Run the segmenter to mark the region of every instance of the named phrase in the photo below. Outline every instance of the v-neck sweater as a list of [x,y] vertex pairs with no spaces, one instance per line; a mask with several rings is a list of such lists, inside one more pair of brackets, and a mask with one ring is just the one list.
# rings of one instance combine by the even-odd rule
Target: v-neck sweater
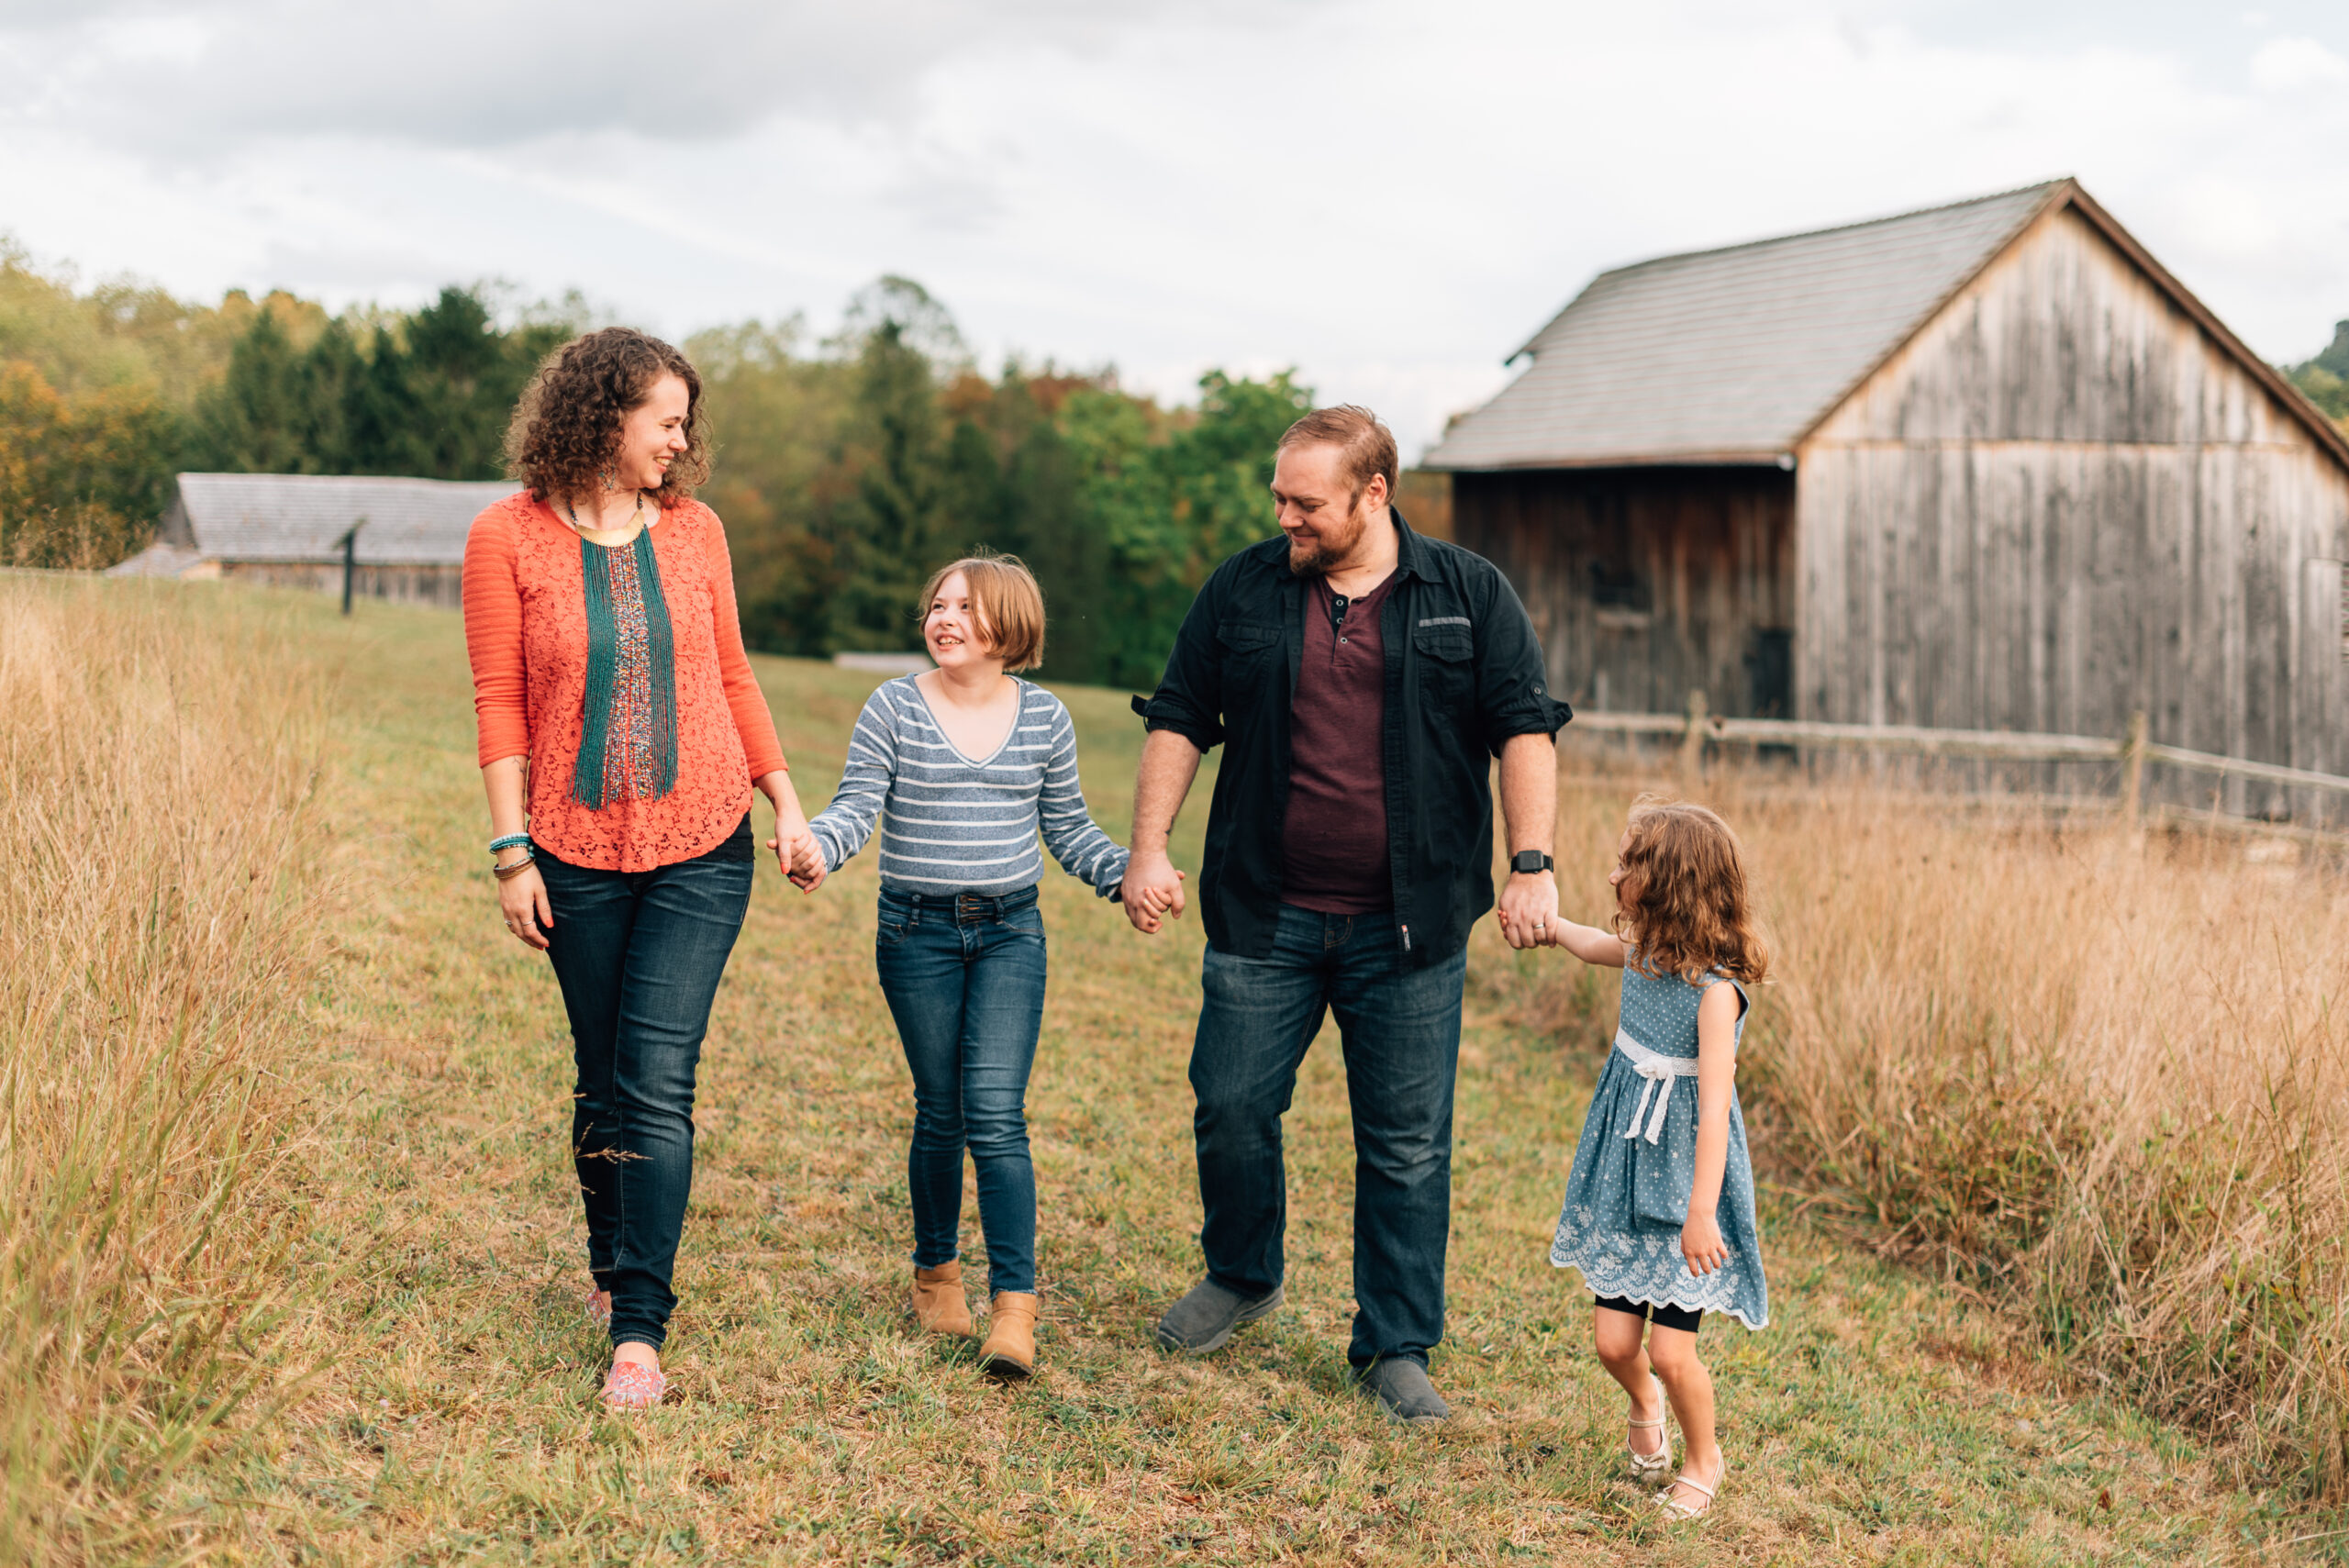
[[650,534],[674,636],[678,766],[675,787],[658,798],[618,798],[595,809],[573,798],[573,773],[582,734],[588,660],[588,627],[579,536],[547,506],[524,490],[483,510],[468,531],[462,600],[473,678],[480,764],[520,755],[528,760],[529,830],[533,841],[564,862],[595,869],[639,872],[696,858],[728,839],[750,807],[752,780],[786,766],[774,727],[743,648],[723,526],[708,506],[687,500],[664,511]]

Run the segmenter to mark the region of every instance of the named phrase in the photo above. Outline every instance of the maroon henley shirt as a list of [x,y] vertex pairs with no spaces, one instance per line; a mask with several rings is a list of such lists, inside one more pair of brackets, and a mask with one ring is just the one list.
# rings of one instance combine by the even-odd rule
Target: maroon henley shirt
[[1317,912],[1340,915],[1375,915],[1393,907],[1383,748],[1386,660],[1379,617],[1397,575],[1391,573],[1375,589],[1345,604],[1341,620],[1332,622],[1337,599],[1326,578],[1315,578],[1307,595],[1302,661],[1290,720],[1292,756],[1282,859],[1282,902]]

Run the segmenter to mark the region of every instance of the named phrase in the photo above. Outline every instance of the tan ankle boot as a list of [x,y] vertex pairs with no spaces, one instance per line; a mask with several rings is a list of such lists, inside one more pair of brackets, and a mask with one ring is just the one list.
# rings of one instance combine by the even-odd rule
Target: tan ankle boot
[[1024,1379],[1032,1373],[1036,1358],[1034,1333],[1040,1303],[1037,1294],[1001,1292],[992,1297],[988,1332],[980,1351],[981,1369],[995,1375]]
[[908,1309],[925,1331],[969,1338],[976,1329],[963,1290],[959,1260],[934,1268],[916,1268]]

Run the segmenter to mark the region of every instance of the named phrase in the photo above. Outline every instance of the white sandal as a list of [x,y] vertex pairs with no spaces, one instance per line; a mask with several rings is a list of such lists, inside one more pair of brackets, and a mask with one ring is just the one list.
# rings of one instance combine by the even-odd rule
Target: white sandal
[[[1668,1433],[1655,1452],[1643,1454],[1627,1445],[1626,1451],[1631,1480],[1638,1485],[1653,1486],[1661,1483],[1672,1469],[1671,1445]],[[1669,1413],[1668,1398],[1660,1381],[1651,1376],[1659,1401],[1664,1404],[1665,1414],[1653,1420],[1627,1419],[1627,1426],[1633,1429],[1664,1429],[1667,1427]]]
[[1693,1506],[1672,1496],[1669,1488],[1658,1494],[1654,1500],[1669,1519],[1681,1522],[1708,1516],[1726,1476],[1727,1463],[1724,1453],[1710,1486],[1684,1473],[1675,1477],[1674,1484],[1701,1494],[1704,1499],[1703,1506]]

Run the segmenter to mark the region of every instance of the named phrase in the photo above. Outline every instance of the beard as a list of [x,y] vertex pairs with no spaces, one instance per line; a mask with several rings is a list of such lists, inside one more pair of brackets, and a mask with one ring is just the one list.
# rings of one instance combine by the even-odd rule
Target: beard
[[1320,576],[1342,563],[1361,541],[1369,519],[1356,498],[1343,525],[1322,530],[1319,538],[1308,541],[1292,538],[1288,563],[1292,574],[1302,577]]

